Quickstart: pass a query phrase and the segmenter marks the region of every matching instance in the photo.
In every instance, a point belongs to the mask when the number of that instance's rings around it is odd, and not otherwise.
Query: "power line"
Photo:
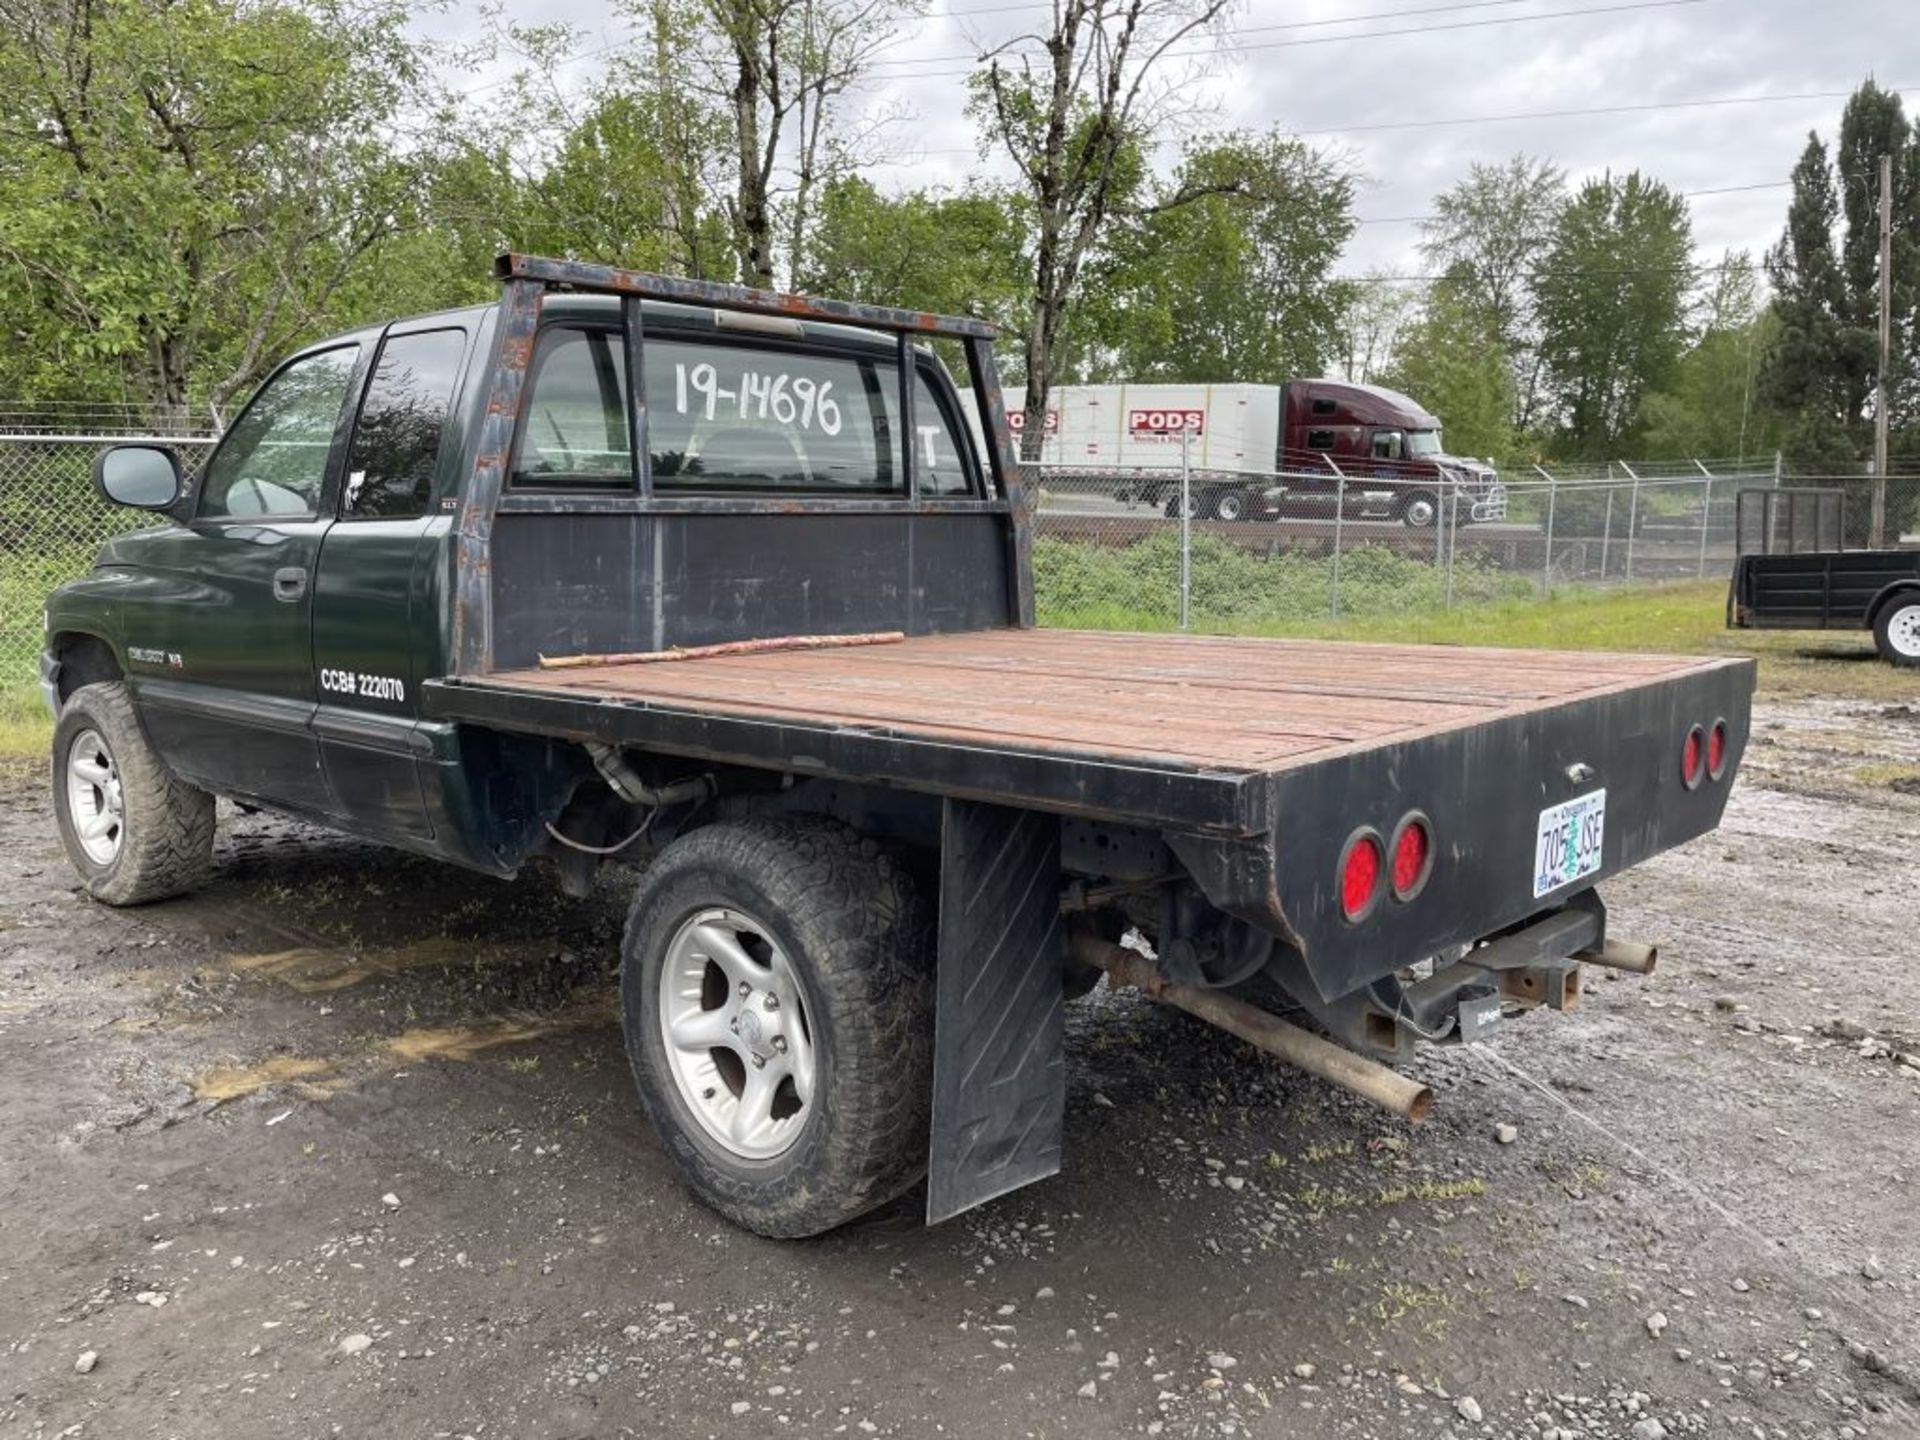
[[[1715,187],[1686,191],[1676,192],[1681,198],[1690,198],[1784,188],[1792,184],[1788,179],[1739,185]],[[1440,218],[1432,215],[1407,215],[1409,216],[1356,217],[1354,224],[1358,226],[1411,223],[1427,223]]]
[[[1615,278],[1648,275],[1708,275],[1756,268],[1749,264],[1723,264],[1564,270],[1538,269],[1517,272],[1529,279]],[[1328,283],[1366,284],[1433,283],[1454,278],[1444,273],[1439,274],[1351,275],[1328,276]]]
[[[1304,21],[1231,29],[1232,34],[1254,34],[1285,30],[1320,28],[1432,14],[1499,8],[1530,3],[1534,0],[1460,0],[1456,3]],[[921,17],[923,22],[941,19],[964,19],[977,15],[1051,10],[1051,2],[1036,5],[1030,0],[1021,3],[972,8]],[[646,37],[632,36],[619,41],[606,43],[561,57],[553,62],[555,68],[597,58],[640,44]],[[976,60],[975,53],[871,61],[870,65],[936,64],[952,60]],[[511,76],[457,89],[455,94],[470,95],[510,85],[515,77]]]
[[[1685,7],[1705,3],[1709,0],[1635,0],[1631,3],[1606,5],[1539,15],[1511,16],[1366,32],[1350,35],[1311,37],[1234,47],[1230,50],[1215,48],[1165,52],[1160,58],[1170,59],[1236,55],[1247,52],[1409,36],[1636,11]],[[975,73],[979,61],[962,69],[901,72],[877,77],[888,80],[947,78]]]
[[[1354,133],[1451,127],[1564,118],[1578,118],[1621,113],[1648,113],[1670,110],[1849,98],[1851,91],[1837,90],[1756,96],[1716,97],[1615,106],[1436,118],[1400,122],[1290,130],[1283,133],[1296,139]],[[917,151],[915,160],[886,163],[913,164],[923,157],[937,155],[978,155],[977,146],[928,148]],[[1920,87],[1882,87],[1894,94],[1920,94]],[[1157,147],[1176,142],[1164,138],[1150,142]],[[1697,194],[1722,193],[1718,190],[1702,190]],[[1724,187],[1729,190],[1761,187]]]
[[[1833,90],[1773,95],[1721,97],[1637,104],[1434,119],[1402,122],[1389,122],[1292,130],[1288,133],[1297,137],[1306,137],[1549,119],[1586,117],[1670,110],[1849,98],[1853,91]],[[1917,93],[1920,87],[1890,87],[1893,93]]]
[[[1226,27],[1224,33],[1232,35],[1262,34],[1280,31],[1322,28],[1443,13],[1501,8],[1533,3],[1535,0],[1461,0],[1461,2],[1410,9],[1377,12],[1333,18],[1279,23],[1268,25]],[[872,63],[879,64],[931,64],[949,61],[978,61],[977,51],[941,56],[919,56]],[[1050,7],[1022,4],[993,7],[977,11],[949,12],[947,16],[929,16],[928,19],[955,18],[1001,11],[1025,11]]]

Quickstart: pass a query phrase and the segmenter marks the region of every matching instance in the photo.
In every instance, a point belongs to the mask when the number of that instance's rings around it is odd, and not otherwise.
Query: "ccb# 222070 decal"
[[[319,672],[319,685],[322,691],[359,698],[402,702],[406,699],[405,684],[399,677],[368,674],[349,670],[322,667]]]

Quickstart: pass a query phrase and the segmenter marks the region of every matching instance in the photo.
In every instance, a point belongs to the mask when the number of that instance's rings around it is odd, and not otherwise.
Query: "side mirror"
[[[179,460],[172,450],[158,446],[130,444],[110,447],[101,451],[93,461],[92,476],[94,487],[108,502],[140,509],[162,511],[171,508],[179,499],[182,489],[182,477]]]

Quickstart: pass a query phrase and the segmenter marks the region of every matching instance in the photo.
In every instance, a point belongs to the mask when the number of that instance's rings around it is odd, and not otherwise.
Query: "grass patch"
[[[0,690],[0,766],[18,770],[44,761],[51,739],[52,724],[36,686],[15,686]]]
[[[1331,576],[1327,560],[1296,556],[1256,558],[1201,536],[1195,540],[1192,569],[1192,627],[1196,632],[1515,648],[1687,653],[1757,658],[1760,687],[1767,696],[1909,701],[1920,698],[1920,677],[1882,662],[1865,631],[1790,632],[1729,630],[1725,625],[1726,583],[1714,581],[1557,590],[1542,599],[1530,579],[1462,564],[1455,573],[1455,605],[1445,606],[1444,576],[1427,562],[1362,548],[1342,558],[1342,619],[1327,618]],[[1073,628],[1167,630],[1176,624],[1177,549],[1157,538],[1117,551],[1042,538],[1034,546],[1037,607],[1041,624]]]

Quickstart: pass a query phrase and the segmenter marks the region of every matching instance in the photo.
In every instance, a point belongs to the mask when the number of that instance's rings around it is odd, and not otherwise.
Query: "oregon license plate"
[[[1604,788],[1545,809],[1540,813],[1535,850],[1533,893],[1536,899],[1601,869],[1606,795]]]

